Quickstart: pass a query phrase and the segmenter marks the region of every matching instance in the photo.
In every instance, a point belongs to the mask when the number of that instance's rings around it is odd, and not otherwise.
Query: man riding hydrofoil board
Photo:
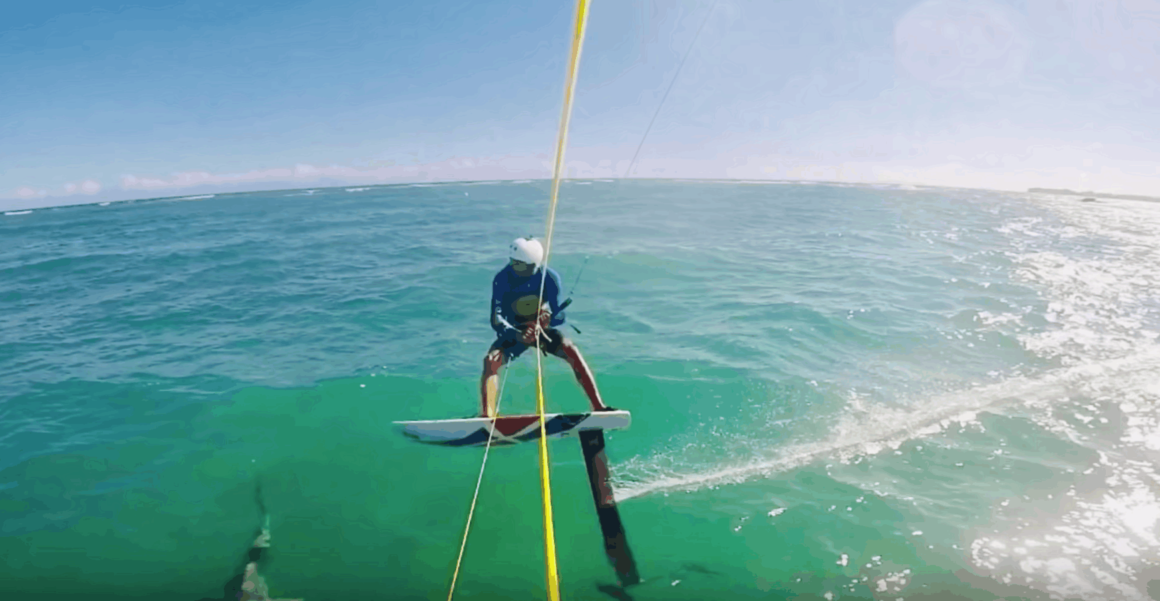
[[[501,367],[522,354],[527,348],[536,346],[537,338],[543,352],[562,358],[571,366],[577,380],[587,395],[593,411],[610,411],[614,409],[603,404],[593,375],[575,344],[557,328],[565,324],[565,316],[560,303],[561,285],[558,273],[543,266],[544,250],[539,241],[529,237],[516,239],[511,245],[510,263],[494,277],[492,287],[491,324],[498,337],[485,356],[481,385],[481,417],[495,417],[498,375]],[[542,284],[544,303],[539,303]]]

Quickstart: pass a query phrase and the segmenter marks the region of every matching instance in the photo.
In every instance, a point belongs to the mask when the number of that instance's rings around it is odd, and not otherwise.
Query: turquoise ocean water
[[[1160,204],[974,191],[723,182],[575,181],[563,185],[552,263],[569,289],[583,265],[569,318],[608,403],[634,412],[632,429],[608,434],[608,451],[628,536],[645,583],[614,592],[578,443],[561,439],[550,446],[561,585],[564,599],[1148,599],[1160,574]],[[431,448],[406,441],[391,429],[392,420],[462,417],[477,411],[479,370],[492,333],[487,324],[490,283],[514,237],[543,231],[548,184],[538,181],[281,191],[43,209],[0,217],[0,599],[194,599],[221,594],[260,519],[253,492],[259,480],[272,516],[273,546],[266,575],[276,595],[314,600],[445,598],[483,450]],[[544,599],[542,531],[535,444],[495,450],[489,459],[456,599]],[[581,410],[587,403],[565,365],[547,358],[548,410]],[[501,411],[532,411],[535,364],[529,353],[512,367]]]

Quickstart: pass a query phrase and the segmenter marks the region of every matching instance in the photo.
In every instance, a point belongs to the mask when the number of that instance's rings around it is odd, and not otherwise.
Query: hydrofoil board
[[[411,421],[394,422],[404,435],[420,442],[448,446],[481,446],[487,444],[488,436],[492,436],[492,445],[506,445],[538,440],[540,436],[540,424],[538,415],[501,416],[496,420],[480,417],[443,420]],[[546,414],[544,425],[546,438],[561,438],[575,435],[582,431],[597,430],[616,430],[629,428],[631,417],[629,411],[617,410],[613,411],[566,414]]]

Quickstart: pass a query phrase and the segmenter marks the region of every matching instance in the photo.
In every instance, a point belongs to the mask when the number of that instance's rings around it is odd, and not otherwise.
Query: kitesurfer
[[[554,270],[544,267],[544,248],[538,240],[530,237],[515,239],[510,248],[510,263],[494,277],[492,287],[491,324],[498,337],[485,356],[481,385],[481,417],[495,417],[498,374],[504,364],[518,357],[530,346],[538,345],[544,352],[564,359],[571,367],[579,383],[587,395],[593,411],[608,411],[615,410],[603,404],[593,375],[575,344],[557,328],[565,324],[565,315],[560,305],[561,285],[559,276]],[[543,286],[543,304],[539,304],[541,285]]]

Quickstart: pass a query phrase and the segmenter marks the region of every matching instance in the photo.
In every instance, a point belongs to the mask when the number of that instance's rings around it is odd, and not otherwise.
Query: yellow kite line
[[[539,307],[543,304],[544,285],[550,255],[559,188],[573,99],[588,11],[588,0],[578,0],[575,25],[572,40],[570,61],[566,79],[564,104],[558,135],[545,242],[545,252],[542,269],[545,276],[542,280],[539,295]],[[560,601],[559,585],[552,512],[551,491],[544,416],[543,376],[539,336],[537,336],[537,409],[540,430],[539,459],[543,508],[546,580],[549,601]],[[469,533],[494,429],[493,421],[493,430],[489,435],[481,468],[450,587],[448,601],[452,599]],[[498,419],[499,398],[494,419]],[[503,385],[501,385],[498,397],[502,398]]]
[[[550,256],[560,182],[563,168],[567,137],[578,71],[588,12],[588,0],[578,0],[576,16],[572,39],[570,60],[566,79],[563,109],[558,133],[545,240],[545,255],[542,269],[544,275],[541,282],[538,307],[543,305],[543,296]],[[539,445],[539,456],[543,509],[545,556],[548,601],[559,601],[559,586],[553,523],[547,440],[544,421],[544,409],[542,353],[537,352],[537,410],[540,430]],[[537,351],[541,341],[537,335]]]

